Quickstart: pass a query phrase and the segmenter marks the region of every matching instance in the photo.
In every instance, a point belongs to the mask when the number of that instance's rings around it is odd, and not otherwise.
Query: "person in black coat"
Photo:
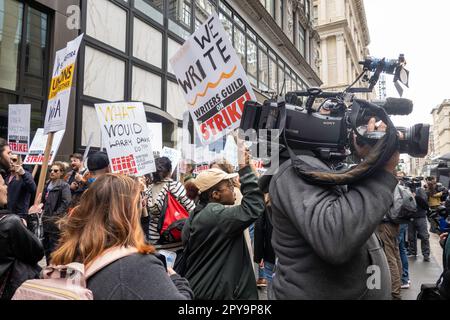
[[[60,232],[57,222],[68,213],[68,209],[71,202],[71,193],[69,185],[64,181],[65,171],[65,167],[63,163],[59,162],[55,162],[51,167],[50,174],[50,179],[45,186],[42,196],[42,203],[44,204],[43,211],[43,221],[44,237],[43,242],[47,263],[48,265],[50,262],[50,257],[59,242]]]
[[[28,214],[27,213],[30,206],[30,200],[36,191],[36,186],[32,174],[22,168],[22,162],[20,156],[14,154],[10,156],[11,164],[10,174],[6,179],[6,183],[8,187],[8,209],[11,213],[19,215],[22,219],[27,219]]]
[[[275,253],[271,243],[272,235],[272,226],[269,215],[270,215],[270,203],[266,200],[266,209],[261,217],[255,222],[254,241],[254,262],[259,265],[259,278],[257,282],[257,287],[266,287],[272,280],[276,258],[275,257]]]
[[[38,262],[44,257],[44,250],[40,241],[25,227],[25,221],[15,214],[11,214],[8,210],[0,209],[0,300],[9,300],[20,285],[27,280],[39,277],[40,269]],[[0,174],[0,207],[4,208],[7,204],[7,187],[3,179]],[[34,205],[30,210],[36,209]]]
[[[0,139],[0,174],[4,179],[9,174],[10,166],[10,159],[11,151],[7,141],[5,139],[1,138]]]

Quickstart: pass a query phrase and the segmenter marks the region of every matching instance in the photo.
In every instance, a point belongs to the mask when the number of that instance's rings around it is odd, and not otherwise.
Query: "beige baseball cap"
[[[216,168],[212,168],[214,169],[209,169],[200,173],[193,181],[193,182],[200,192],[205,192],[219,183],[224,180],[234,179],[232,178],[238,177],[239,173],[226,174],[228,173]]]

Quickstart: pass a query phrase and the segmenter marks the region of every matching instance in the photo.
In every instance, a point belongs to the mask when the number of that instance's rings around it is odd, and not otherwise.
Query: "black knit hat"
[[[95,171],[93,172],[107,168],[109,165],[109,159],[107,153],[103,152],[96,152],[88,157],[87,164],[87,166],[89,171]]]

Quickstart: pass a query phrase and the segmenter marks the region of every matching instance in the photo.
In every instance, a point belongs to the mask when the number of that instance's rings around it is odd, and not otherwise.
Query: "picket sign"
[[[244,69],[217,14],[213,13],[184,44],[170,60],[171,65],[175,73],[179,85],[183,93],[193,120],[196,130],[201,140],[202,145],[208,145],[226,135],[228,131],[239,128],[245,102],[249,100],[256,100],[256,97],[248,80]]]

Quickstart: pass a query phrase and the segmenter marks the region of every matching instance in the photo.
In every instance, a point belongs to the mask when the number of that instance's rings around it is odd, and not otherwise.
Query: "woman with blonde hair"
[[[193,295],[186,280],[182,278],[171,269],[166,270],[159,258],[155,256],[155,248],[145,242],[144,234],[140,224],[142,209],[141,189],[139,183],[131,178],[121,175],[107,174],[97,179],[83,195],[79,206],[75,207],[71,215],[60,221],[62,233],[58,249],[52,254],[52,264],[57,265],[64,265],[74,262],[83,263],[87,269],[92,265],[94,261],[114,249],[128,248],[135,249],[135,253],[124,257],[103,268],[88,280],[87,286],[92,292],[95,300],[169,300],[192,299]]]

